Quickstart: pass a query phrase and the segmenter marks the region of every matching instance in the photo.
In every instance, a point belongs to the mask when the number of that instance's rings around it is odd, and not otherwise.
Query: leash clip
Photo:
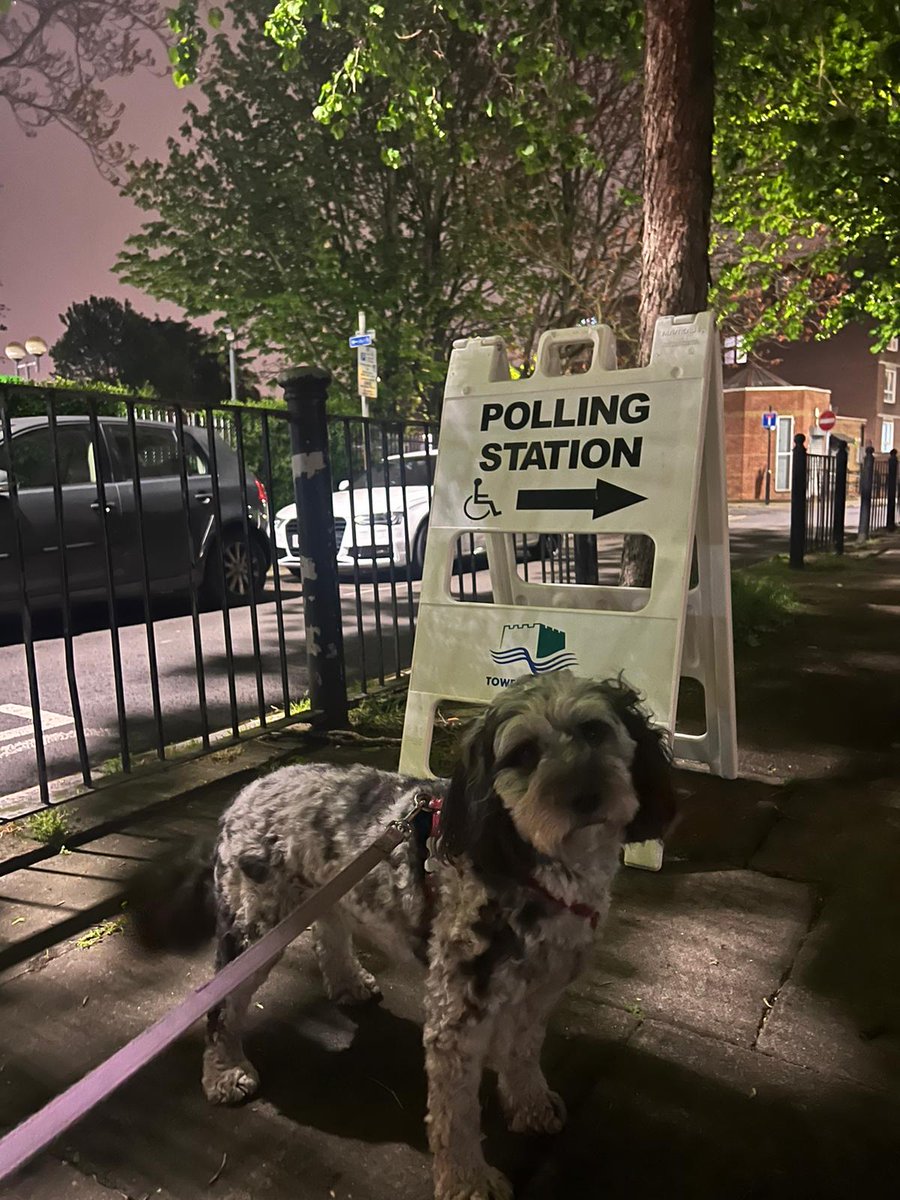
[[[391,827],[401,834],[403,838],[407,840],[413,835],[415,818],[422,812],[430,808],[433,798],[428,792],[418,792],[415,797],[414,806],[407,814],[391,822]]]

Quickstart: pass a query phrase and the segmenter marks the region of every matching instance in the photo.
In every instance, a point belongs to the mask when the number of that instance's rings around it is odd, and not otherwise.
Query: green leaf
[[[209,23],[213,29],[217,29],[221,27],[224,19],[224,14],[222,9],[218,7],[214,7],[209,10],[207,15]]]

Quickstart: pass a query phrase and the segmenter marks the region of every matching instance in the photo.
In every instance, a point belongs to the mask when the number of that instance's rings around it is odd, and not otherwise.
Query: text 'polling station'
[[[522,439],[485,442],[481,447],[479,468],[487,473],[504,468],[511,471],[573,469],[581,467],[591,469],[640,466],[643,436],[587,436],[587,431],[606,426],[639,425],[650,417],[650,398],[645,392],[634,392],[621,397],[615,393],[608,396],[559,397],[554,400],[517,400],[505,403],[488,401],[482,405],[480,428],[482,432],[502,437],[504,432],[532,434],[536,431],[577,430],[566,437],[540,435]]]

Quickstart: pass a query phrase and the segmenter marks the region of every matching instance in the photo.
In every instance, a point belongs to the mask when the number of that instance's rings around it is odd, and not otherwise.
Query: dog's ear
[[[494,789],[494,742],[498,725],[496,715],[489,710],[473,722],[463,741],[459,759],[453,774],[442,806],[440,857],[450,863],[465,855],[480,876],[494,880],[511,879],[522,880],[531,877],[537,860],[537,853],[519,834],[508,811]]]
[[[494,730],[487,714],[482,714],[470,726],[463,737],[458,761],[452,774],[448,790],[443,802],[441,817],[441,856],[449,862],[467,853],[476,836],[476,830],[482,819],[482,810],[489,800],[492,789],[494,757],[493,748]]]
[[[626,841],[637,842],[663,837],[675,818],[677,805],[672,773],[671,756],[664,732],[652,726],[640,702],[640,695],[621,678],[601,684],[605,695],[635,744],[635,753],[631,769],[633,786],[640,805],[638,812],[626,830]]]

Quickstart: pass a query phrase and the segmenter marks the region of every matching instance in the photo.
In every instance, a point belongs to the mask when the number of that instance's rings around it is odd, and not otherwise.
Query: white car
[[[367,472],[360,472],[351,490],[349,480],[343,480],[332,497],[338,569],[352,570],[355,565],[380,568],[393,565],[405,568],[409,560],[415,573],[420,574],[424,558],[436,454],[421,451],[387,457],[387,482],[383,460],[371,465],[371,494]],[[300,578],[296,504],[288,504],[276,513],[274,527],[278,562]]]
[[[437,457],[436,452],[416,451],[392,456],[371,465],[371,494],[367,472],[360,472],[351,491],[349,480],[342,480],[332,496],[338,569],[351,572],[355,565],[370,570],[393,566],[405,569],[409,562],[414,576],[420,577],[424,562],[431,494]],[[301,578],[296,505],[291,503],[277,511],[274,524],[276,549],[279,564],[287,568],[297,578]],[[459,539],[459,561],[471,560],[472,554],[480,559],[486,554],[482,536],[465,534]],[[540,534],[516,535],[516,556],[519,560],[536,555],[541,545]],[[385,488],[385,460],[388,474]]]

